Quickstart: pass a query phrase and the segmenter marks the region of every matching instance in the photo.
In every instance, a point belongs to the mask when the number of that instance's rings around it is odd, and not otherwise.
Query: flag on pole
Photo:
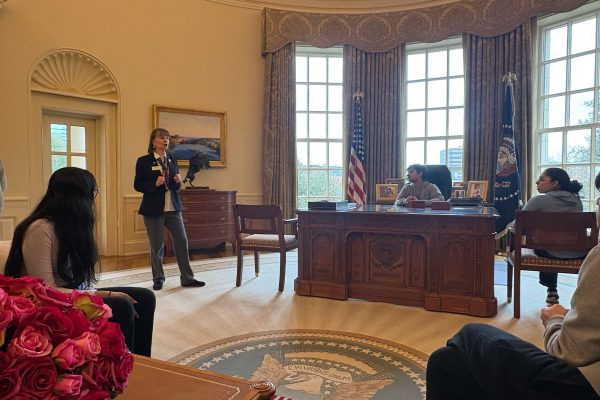
[[[354,125],[352,135],[351,149],[348,170],[348,185],[347,194],[350,201],[360,205],[366,203],[366,179],[364,167],[365,160],[364,141],[362,118],[362,102],[363,94],[360,90],[353,94],[354,106]]]
[[[504,75],[503,80],[505,83],[505,92],[503,108],[502,127],[502,135],[498,151],[497,165],[495,181],[495,193],[494,206],[500,215],[500,218],[496,220],[496,233],[504,230],[508,223],[514,220],[516,211],[519,205],[520,191],[520,176],[518,168],[518,150],[516,146],[514,132],[514,97],[513,88],[516,75],[510,72]]]

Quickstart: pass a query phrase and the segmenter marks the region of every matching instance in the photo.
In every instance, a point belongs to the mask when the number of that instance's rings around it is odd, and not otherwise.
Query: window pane
[[[447,50],[432,52],[428,53],[428,72],[427,77],[430,78],[444,77],[447,76]]]
[[[427,86],[428,88],[428,93],[427,106],[431,108],[440,107],[445,107],[447,104],[447,80],[436,80],[434,81],[429,81]]]
[[[72,156],[71,159],[71,166],[80,168],[85,169],[86,169],[86,157],[82,156]]]
[[[451,172],[453,181],[463,181],[462,170],[462,161],[463,139],[454,139],[448,141],[448,148],[447,152],[448,156],[448,161],[446,162]]]
[[[296,146],[297,156],[297,164],[299,168],[308,166],[308,147],[306,142],[297,142]]]
[[[67,161],[67,156],[61,155],[51,155],[52,172],[54,172],[59,169],[68,166]]]
[[[324,198],[327,198],[328,175],[326,170],[309,170],[309,196]]]
[[[75,126],[70,126],[71,135],[71,139],[70,143],[71,147],[71,152],[78,153],[85,153],[86,149],[86,131],[85,127]]]
[[[326,138],[326,114],[309,114],[309,135],[311,139],[320,138]]]
[[[446,136],[446,110],[433,110],[427,112],[427,136],[431,137],[434,136]]]
[[[596,18],[592,18],[587,20],[574,23],[572,27],[571,48],[571,54],[575,54],[581,52],[591,50],[595,48],[596,34]]]
[[[323,142],[311,142],[309,146],[309,156],[310,164],[309,162],[310,167],[326,167],[327,163],[327,144]]]
[[[589,88],[594,86],[595,56],[595,54],[588,54],[588,55],[577,57],[571,59],[571,74],[570,89],[575,90]]]
[[[567,131],[567,162],[573,163],[590,162],[591,140],[591,133],[589,129],[583,129],[579,130]]]
[[[425,137],[425,111],[413,111],[407,113],[407,126],[406,133],[407,137]]]
[[[583,187],[579,194],[583,202],[586,199],[590,198],[590,189],[589,191],[591,181],[590,176],[590,169],[589,165],[587,166],[568,166],[564,167],[565,171],[570,175],[571,180],[576,180],[580,182],[583,186]]]
[[[308,174],[307,170],[303,169],[299,169],[297,172],[298,180],[298,196],[307,196],[308,194]]]
[[[343,58],[335,58],[331,57],[333,58],[329,58],[329,67],[328,74],[330,83],[343,83]]]
[[[549,132],[547,133],[543,133],[540,137],[540,164],[547,164],[562,163],[562,132]]]
[[[309,85],[309,111],[326,111],[326,102],[327,86],[323,85]]]
[[[425,82],[416,82],[407,84],[407,110],[416,109],[420,109],[425,107]]]
[[[543,94],[546,95],[558,93],[566,91],[566,61],[562,60],[548,64],[544,66],[544,81]]]
[[[417,163],[424,164],[424,141],[410,141],[406,143],[406,166]]]
[[[420,53],[416,54],[412,54],[408,55],[407,60],[407,80],[412,81],[410,80],[425,79],[425,63],[426,57],[425,53]]]
[[[307,111],[308,99],[308,92],[307,85],[300,84],[296,84],[296,110],[299,111]]]
[[[297,58],[296,56],[296,66],[295,64],[296,72],[296,82],[307,82],[307,57],[298,56]]]
[[[67,126],[60,124],[50,124],[51,148],[51,152],[67,152]],[[66,165],[66,159],[65,161],[65,167]]]
[[[464,108],[460,108],[456,109],[449,109],[448,135],[464,135]],[[462,139],[461,142],[462,144]]]
[[[570,125],[577,125],[589,123],[593,122],[593,109],[594,95],[592,90],[588,92],[579,93],[571,95],[570,100]]]
[[[453,76],[460,75],[464,75],[463,56],[463,51],[461,47],[457,49],[451,49],[449,52],[449,75]]]
[[[333,169],[329,171],[329,196],[334,196],[342,198],[343,194],[343,173],[341,169]]]
[[[328,109],[330,111],[337,111],[341,112],[343,107],[342,90],[342,86],[329,86]]]
[[[326,82],[327,72],[327,57],[309,57],[309,82]]]
[[[549,60],[557,58],[567,56],[567,25],[559,27],[553,28],[546,31],[545,39],[544,54],[544,59]]]
[[[449,106],[462,106],[464,103],[464,78],[449,79]]]
[[[329,167],[343,167],[343,143],[334,142],[329,144]]]
[[[427,149],[426,162],[429,164],[445,164],[446,158],[446,140],[431,140],[427,142]]]
[[[308,129],[307,114],[305,113],[296,113],[296,138],[307,138],[308,134]]]
[[[343,118],[342,114],[329,114],[328,119],[328,125],[329,123],[328,132],[328,137],[331,139],[343,139]]]
[[[543,122],[542,124],[543,128],[547,128],[558,127],[564,126],[565,120],[565,96],[558,96],[543,100]]]
[[[595,131],[595,145],[594,158],[594,162],[600,162],[600,128],[596,128]]]

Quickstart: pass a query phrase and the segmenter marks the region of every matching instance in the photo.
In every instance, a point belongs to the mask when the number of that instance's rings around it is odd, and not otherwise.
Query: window
[[[403,120],[405,144],[404,152],[405,166],[416,163],[425,164],[444,164],[449,167],[454,181],[462,181],[462,168],[464,125],[464,74],[462,45],[460,39],[450,39],[431,45],[417,44],[407,45],[407,54],[405,84],[404,116]]]
[[[329,200],[344,200],[343,131],[343,100],[342,95],[343,73],[343,49],[339,47],[324,49],[302,46],[298,46],[296,52],[296,130],[298,201],[298,207],[306,207],[308,201]]]
[[[598,3],[580,8],[574,12],[558,15],[540,21],[538,61],[538,102],[535,135],[536,166],[533,176],[537,176],[547,167],[559,167],[567,171],[571,178],[577,180],[585,186],[580,193],[586,210],[594,209],[595,190],[594,185],[594,178],[600,170],[600,139],[599,106],[600,86],[598,81],[597,72],[600,68],[600,48],[598,42]],[[591,5],[597,11],[589,11]]]
[[[44,123],[45,139],[49,156],[49,171],[45,171],[49,176],[58,169],[69,166],[77,167],[94,171],[93,134],[94,121],[90,119],[49,114],[45,114],[43,119]]]

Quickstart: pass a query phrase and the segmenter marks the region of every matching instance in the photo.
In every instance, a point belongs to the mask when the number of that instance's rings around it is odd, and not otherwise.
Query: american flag
[[[352,136],[352,140],[348,171],[348,196],[349,200],[358,204],[362,204],[366,203],[366,180],[364,166],[365,158],[362,117],[362,92],[359,91],[354,93],[353,97],[355,102],[354,115],[354,126]]]
[[[503,107],[502,132],[501,140],[499,145],[497,166],[495,182],[495,193],[494,206],[501,216],[496,221],[496,231],[500,233],[515,217],[515,213],[519,205],[520,189],[520,176],[518,168],[518,150],[515,142],[514,121],[514,100],[513,85],[516,78],[516,74],[508,72],[502,79],[506,82],[505,91],[505,95]]]

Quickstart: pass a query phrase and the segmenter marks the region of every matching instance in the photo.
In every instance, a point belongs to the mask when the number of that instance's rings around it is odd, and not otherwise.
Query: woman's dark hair
[[[595,186],[597,190],[600,190],[600,174],[599,172],[595,179]]]
[[[58,241],[57,266],[57,273],[72,289],[82,284],[88,285],[96,281],[95,274],[95,266],[99,259],[94,227],[95,223],[94,197],[97,193],[97,187],[95,178],[88,170],[72,167],[65,167],[54,172],[50,178],[46,193],[30,215],[17,225],[6,264],[5,269],[5,275],[17,277],[24,275],[25,269],[22,247],[26,231],[33,222],[40,219],[47,219],[54,223],[54,231]]]
[[[155,138],[159,136],[162,137],[167,136],[165,137],[170,137],[170,134],[168,130],[163,128],[156,128],[152,130],[152,131],[149,138],[148,150],[148,154],[152,154],[154,151],[153,143],[152,143]]]
[[[560,168],[552,167],[544,170],[542,174],[547,176],[553,181],[557,181],[561,190],[569,191],[569,192],[577,194],[582,189],[583,185],[576,180],[571,181],[571,180],[567,172]]]

